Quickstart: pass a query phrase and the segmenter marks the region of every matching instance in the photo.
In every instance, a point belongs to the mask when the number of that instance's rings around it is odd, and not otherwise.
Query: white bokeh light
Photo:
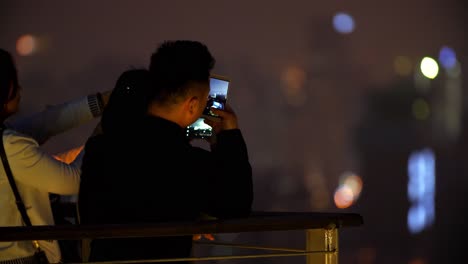
[[[426,77],[430,79],[433,79],[437,77],[439,71],[439,67],[436,61],[432,58],[428,57],[424,57],[421,62],[420,67],[422,74]]]

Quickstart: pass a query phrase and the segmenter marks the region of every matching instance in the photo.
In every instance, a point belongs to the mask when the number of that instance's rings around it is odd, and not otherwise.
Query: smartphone
[[[203,122],[204,119],[219,120],[219,116],[215,115],[211,110],[211,108],[215,108],[224,110],[225,108],[230,81],[227,77],[218,75],[211,75],[210,78],[210,92],[209,92],[207,104],[203,112],[202,117],[189,126],[188,126],[186,131],[186,135],[191,138],[204,138],[212,136],[212,128],[208,125]]]

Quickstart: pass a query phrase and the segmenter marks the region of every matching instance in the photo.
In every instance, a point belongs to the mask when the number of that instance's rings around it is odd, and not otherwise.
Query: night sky
[[[112,89],[120,72],[132,67],[147,67],[151,54],[163,40],[186,39],[199,40],[207,45],[217,60],[214,73],[227,76],[232,80],[228,101],[236,112],[248,146],[256,185],[255,210],[358,212],[372,220],[386,213],[391,207],[378,208],[379,198],[400,202],[392,205],[402,212],[390,221],[401,221],[398,231],[388,237],[383,233],[377,238],[366,228],[377,223],[368,222],[361,228],[345,234],[342,247],[348,247],[339,263],[436,263],[435,257],[427,253],[436,240],[431,232],[412,239],[406,229],[406,212],[408,208],[405,165],[401,168],[400,183],[388,187],[401,194],[401,198],[376,197],[388,174],[370,175],[375,170],[366,163],[366,155],[355,141],[356,128],[366,120],[369,94],[391,92],[395,82],[403,78],[395,73],[394,64],[396,56],[405,56],[414,70],[425,55],[437,59],[441,48],[446,45],[454,50],[465,74],[468,42],[466,31],[465,3],[456,0],[412,1],[195,1],[45,1],[3,0],[0,4],[0,46],[15,55],[23,90],[21,115],[40,110],[49,104],[54,104],[93,92]],[[336,208],[332,197],[342,174],[348,171],[361,175],[363,182],[363,195],[349,208],[342,210]],[[45,145],[48,151],[55,153],[83,144],[93,128],[93,123],[58,137]],[[333,15],[344,11],[353,17],[355,26],[353,33],[341,34],[333,29]],[[37,39],[35,52],[28,56],[21,56],[16,50],[17,39],[27,33]],[[369,122],[365,131],[371,135],[380,122]],[[263,241],[269,240],[267,235],[245,236],[249,239]],[[389,253],[398,249],[397,243],[408,249],[401,254]],[[408,160],[407,156],[398,156],[396,165],[381,166],[399,167],[399,160]],[[396,103],[390,107],[403,108],[403,104]],[[450,146],[443,148],[446,154],[451,152]],[[267,200],[271,192],[275,198]],[[382,159],[393,160],[382,155]]]

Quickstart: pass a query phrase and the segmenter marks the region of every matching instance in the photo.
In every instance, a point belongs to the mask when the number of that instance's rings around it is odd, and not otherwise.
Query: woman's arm
[[[78,126],[86,123],[101,115],[108,96],[109,91],[103,94],[105,95],[94,94],[61,104],[49,107],[43,111],[31,115],[26,117],[12,120],[7,120],[6,126],[15,130],[21,133],[26,134],[32,137],[41,145],[45,143],[50,137],[57,135]]]

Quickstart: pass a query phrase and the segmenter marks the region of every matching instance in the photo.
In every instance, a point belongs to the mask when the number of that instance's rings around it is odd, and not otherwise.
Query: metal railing
[[[306,244],[305,249],[284,248],[217,242],[196,242],[196,244],[205,245],[224,246],[271,251],[280,253],[218,256],[148,260],[117,261],[105,262],[86,262],[103,264],[112,263],[138,263],[184,261],[193,261],[231,259],[262,258],[279,257],[306,256],[306,263],[327,264],[333,264],[338,263],[338,230],[342,228],[359,226],[363,224],[363,218],[359,214],[347,213],[286,212],[254,212],[251,216],[243,218],[220,220],[209,220],[190,222],[159,223],[130,225],[77,225],[55,226],[9,227],[0,227],[0,242],[27,240],[73,240],[111,238],[127,238],[176,236],[211,233],[213,234],[230,233],[302,230],[306,232]]]

